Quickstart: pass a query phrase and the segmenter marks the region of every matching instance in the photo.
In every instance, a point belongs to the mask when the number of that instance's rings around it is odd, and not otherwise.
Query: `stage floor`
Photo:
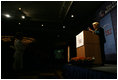
[[[96,70],[107,72],[113,73],[117,73],[117,64],[104,64],[104,66],[97,66],[91,67],[91,69]]]
[[[63,75],[65,79],[116,79],[117,77],[117,64],[104,64],[104,66],[99,66],[101,65],[97,66],[99,65],[84,66],[78,65],[67,64],[66,66],[65,64],[63,71]]]

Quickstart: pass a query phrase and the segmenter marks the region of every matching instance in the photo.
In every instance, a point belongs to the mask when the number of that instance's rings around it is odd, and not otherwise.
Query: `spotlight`
[[[62,27],[65,28],[65,26]]]
[[[21,10],[21,8],[18,9]]]
[[[20,25],[22,23],[19,22],[18,24]]]
[[[9,14],[5,14],[5,17],[10,18],[11,16]]]
[[[40,26],[45,26],[43,24]]]
[[[71,18],[75,17],[73,16],[75,15],[71,15]]]
[[[25,19],[25,16],[21,16],[22,19]]]

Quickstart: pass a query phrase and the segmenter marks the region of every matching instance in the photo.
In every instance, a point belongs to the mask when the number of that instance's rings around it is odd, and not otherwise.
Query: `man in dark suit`
[[[89,30],[90,31],[99,36],[100,42],[101,53],[102,59],[102,65],[104,65],[105,59],[104,46],[104,44],[106,41],[104,34],[104,29],[101,27],[99,27],[99,22],[93,22],[92,24],[94,29],[93,31],[90,27]]]

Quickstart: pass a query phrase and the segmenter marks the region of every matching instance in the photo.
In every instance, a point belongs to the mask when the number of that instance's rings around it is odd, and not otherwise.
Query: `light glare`
[[[65,28],[65,26],[62,27]]]
[[[18,24],[20,25],[22,23],[19,22]]]
[[[21,8],[18,9],[21,10]]]
[[[43,24],[40,26],[45,26]]]
[[[71,15],[72,19],[74,16],[75,15]]]
[[[12,17],[8,14],[6,14],[4,15],[8,18]]]
[[[24,18],[25,20],[25,16],[21,16],[23,20]]]

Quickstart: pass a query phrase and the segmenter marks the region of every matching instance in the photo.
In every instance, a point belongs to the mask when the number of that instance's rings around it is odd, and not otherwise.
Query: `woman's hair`
[[[24,35],[20,32],[17,32],[15,36],[15,38],[18,38],[16,39],[22,40],[23,36]]]
[[[96,25],[98,27],[99,26],[99,22],[93,22],[92,25]]]

